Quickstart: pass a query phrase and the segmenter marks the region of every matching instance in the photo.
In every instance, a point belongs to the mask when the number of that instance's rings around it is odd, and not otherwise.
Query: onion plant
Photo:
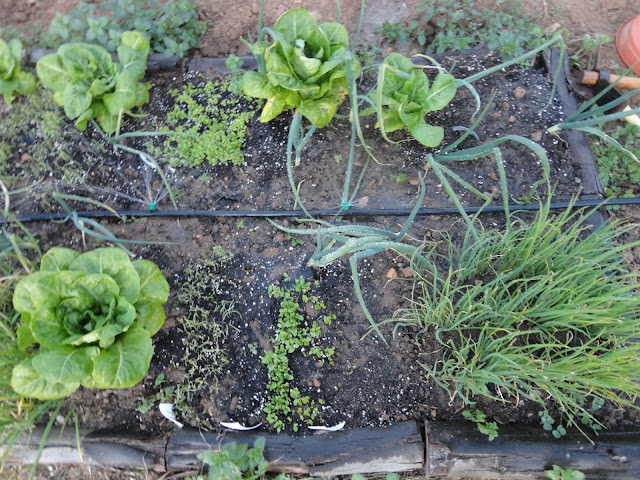
[[[421,335],[430,335],[441,346],[442,358],[427,368],[431,378],[451,394],[472,405],[479,396],[507,402],[525,399],[539,403],[544,427],[553,430],[550,412],[557,411],[563,425],[584,429],[585,425],[597,428],[601,425],[591,407],[608,401],[615,405],[634,406],[634,398],[640,395],[638,364],[640,357],[640,299],[635,290],[635,276],[625,269],[625,250],[639,244],[619,245],[615,241],[633,227],[610,222],[592,232],[588,223],[589,212],[567,209],[555,217],[549,215],[550,200],[546,201],[530,224],[510,214],[507,219],[509,224],[505,231],[480,229],[476,239],[467,238],[459,249],[451,245],[444,259],[449,266],[446,271],[428,270],[416,282],[409,307],[396,312],[394,320],[398,325],[417,326]],[[557,437],[565,431],[563,426],[552,431]],[[414,263],[414,270],[419,272],[421,266]]]

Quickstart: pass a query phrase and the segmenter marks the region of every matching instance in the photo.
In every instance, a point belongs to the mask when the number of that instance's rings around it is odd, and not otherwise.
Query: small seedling
[[[493,441],[498,435],[498,430],[496,422],[488,422],[484,413],[480,411],[475,408],[471,408],[462,412],[462,414],[466,419],[475,423],[479,431],[484,434],[488,436],[488,441]]]
[[[160,373],[156,378],[154,382],[154,387],[161,389],[155,394],[148,397],[143,397],[141,400],[141,404],[138,408],[138,411],[143,414],[155,407],[159,403],[167,403],[174,393],[174,387],[169,385],[163,385],[165,378],[164,374]]]
[[[585,475],[581,472],[576,470],[570,469],[563,469],[557,465],[553,465],[553,470],[545,470],[545,476],[552,480],[585,480]]]
[[[390,174],[390,178],[398,183],[404,183],[407,181],[407,177],[406,174],[402,173],[398,174]]]

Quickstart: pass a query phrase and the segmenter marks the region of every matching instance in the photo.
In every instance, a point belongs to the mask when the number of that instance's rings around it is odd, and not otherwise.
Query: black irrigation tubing
[[[155,217],[172,218],[243,217],[266,218],[304,217],[305,213],[301,210],[171,210],[125,210],[117,211],[76,211],[76,215],[81,218]],[[308,210],[313,217],[330,216],[353,217],[370,216],[409,216],[413,209],[356,209],[350,210],[322,209]],[[632,198],[587,199],[572,201],[559,201],[550,203],[550,209],[558,209],[606,206],[640,205],[640,197]],[[0,224],[5,224],[17,221],[23,223],[38,221],[64,220],[70,217],[69,213],[64,212],[27,215],[9,218],[0,216]],[[461,212],[455,207],[443,208],[420,208],[417,214],[423,216],[450,215],[457,215]],[[466,214],[474,214],[481,210],[483,214],[494,213],[504,213],[504,207],[500,205],[481,207],[465,207]],[[542,204],[519,204],[509,205],[510,211],[538,211]]]

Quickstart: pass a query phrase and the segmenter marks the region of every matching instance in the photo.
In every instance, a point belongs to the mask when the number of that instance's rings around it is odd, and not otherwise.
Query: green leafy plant
[[[218,451],[209,450],[198,453],[197,458],[205,464],[208,468],[208,474],[207,478],[210,480],[257,480],[265,476],[269,463],[264,457],[264,451],[266,440],[263,436],[254,441],[254,446],[250,449],[247,444],[239,444],[235,442],[231,442],[227,443]],[[191,480],[205,480],[205,476],[199,475]]]
[[[576,470],[570,469],[563,469],[557,465],[553,465],[552,470],[545,470],[545,476],[552,480],[585,480],[585,475],[581,472]]]
[[[44,399],[64,398],[72,393],[80,386],[103,388],[125,388],[133,386],[141,380],[148,369],[153,352],[151,337],[163,326],[165,315],[162,304],[168,299],[169,285],[156,265],[148,260],[131,261],[126,253],[116,248],[101,248],[82,254],[67,248],[53,247],[42,258],[39,271],[29,274],[17,284],[13,298],[14,309],[22,314],[22,324],[17,331],[20,348],[25,349],[39,343],[39,354],[18,364],[12,371],[11,385],[16,392],[25,397]]]
[[[634,275],[627,272],[624,266],[625,250],[638,244],[616,245],[615,241],[631,229],[612,222],[589,233],[588,212],[567,210],[551,218],[547,202],[530,224],[508,215],[506,231],[481,230],[474,239],[468,236],[460,250],[452,247],[443,260],[449,267],[443,274],[434,269],[427,271],[417,284],[411,308],[399,311],[396,317],[398,322],[417,326],[424,332],[435,330],[434,336],[442,346],[442,358],[434,362],[429,376],[452,394],[471,404],[475,395],[503,401],[519,398],[537,402],[541,407],[541,423],[556,436],[562,436],[567,428],[600,423],[585,399],[594,398],[633,407],[632,399],[640,393],[635,366],[640,349],[637,317],[640,312],[640,300],[635,291]]]
[[[206,32],[206,23],[199,21],[195,3],[189,0],[178,0],[167,2],[162,2],[155,0],[105,0],[95,4],[81,1],[65,15],[58,14],[52,21],[44,37],[43,44],[49,47],[56,48],[63,43],[74,42],[84,42],[100,45],[112,53],[116,51],[123,32],[133,30],[139,31],[149,39],[151,52],[172,55],[186,56],[189,50],[200,46],[199,36]]]
[[[346,62],[349,41],[346,29],[338,23],[325,23],[318,25],[309,12],[303,9],[292,9],[282,15],[276,22],[273,29],[264,29],[272,38],[271,42],[261,40],[250,45],[253,54],[259,58],[259,72],[248,71],[243,75],[242,86],[244,93],[249,96],[267,100],[259,119],[263,122],[268,122],[284,111],[294,109],[298,111],[314,125],[320,128],[328,124],[347,93],[347,67],[354,76],[360,71],[360,64],[356,59]]]
[[[493,441],[498,435],[498,430],[496,422],[488,422],[485,414],[476,408],[472,408],[463,411],[462,414],[464,418],[475,423],[478,429],[482,434],[487,435],[489,441]]]
[[[153,408],[159,403],[167,403],[174,393],[174,386],[164,384],[165,378],[164,374],[160,373],[156,378],[154,382],[154,387],[159,389],[155,394],[141,399],[141,403],[138,409],[139,412],[144,414]]]
[[[54,102],[63,107],[67,117],[76,120],[76,127],[80,130],[85,130],[88,121],[96,119],[105,132],[113,133],[119,130],[123,114],[128,113],[135,107],[145,104],[148,100],[149,83],[141,82],[146,70],[149,42],[142,33],[130,31],[122,34],[121,42],[117,50],[120,63],[113,62],[108,51],[101,46],[83,43],[71,43],[62,45],[57,52],[41,58],[36,65],[37,74],[43,84],[54,92]]]
[[[33,92],[36,87],[35,77],[30,73],[22,71],[20,66],[21,58],[22,44],[20,40],[14,38],[7,43],[0,37],[0,93],[4,95],[4,100],[7,105],[12,103],[16,93],[20,95],[27,95]]]
[[[638,190],[638,185],[640,181],[640,162],[633,159],[625,150],[634,154],[636,158],[640,158],[640,127],[630,124],[619,125],[611,134],[611,138],[618,142],[624,151],[616,146],[597,141],[591,143],[593,153],[597,160],[598,168],[598,176],[607,196],[620,198],[633,197]]]
[[[451,74],[439,73],[431,85],[424,71],[419,68],[408,58],[398,53],[390,53],[384,60],[379,69],[377,87],[369,93],[368,97],[374,105],[367,109],[360,111],[360,115],[367,115],[377,113],[377,126],[383,134],[389,133],[406,127],[414,138],[425,146],[436,147],[441,143],[444,137],[443,127],[428,125],[423,118],[428,112],[440,110],[446,106],[454,97],[457,89],[456,80]]]
[[[545,42],[545,33],[542,27],[536,24],[533,18],[522,13],[522,5],[520,0],[508,0],[497,2],[498,8],[478,7],[476,0],[440,0],[436,2],[429,0],[420,0],[419,11],[424,12],[421,21],[407,24],[385,22],[382,27],[382,35],[386,38],[406,43],[411,36],[415,37],[420,45],[426,46],[426,53],[441,53],[453,50],[464,50],[482,44],[491,50],[496,50],[505,58],[513,58],[523,53],[528,49],[533,49]]]
[[[333,365],[334,348],[330,347],[323,349],[312,343],[321,336],[320,326],[315,319],[310,326],[304,326],[304,319],[299,301],[304,303],[311,302],[315,311],[323,311],[326,307],[317,296],[309,296],[311,284],[300,277],[289,287],[270,285],[269,296],[280,300],[280,306],[275,337],[270,340],[274,349],[265,352],[260,361],[267,366],[270,381],[267,387],[269,394],[263,411],[267,414],[267,422],[278,432],[282,431],[289,422],[294,431],[298,431],[300,422],[311,426],[320,413],[315,401],[308,396],[303,396],[298,388],[291,385],[294,378],[289,365],[289,355],[309,347],[308,355],[314,355],[321,361],[326,360]],[[336,316],[324,315],[331,320]],[[317,403],[324,404],[321,398]],[[285,282],[290,279],[285,275]]]
[[[245,161],[242,149],[248,124],[254,114],[255,104],[242,95],[236,96],[229,91],[230,85],[228,81],[209,81],[199,84],[187,83],[181,91],[174,89],[169,93],[175,101],[174,108],[167,114],[166,125],[156,126],[159,133],[166,133],[166,138],[161,145],[148,144],[147,148],[154,155],[168,159],[170,164],[176,166],[196,166],[206,161],[211,165],[226,164],[240,165]]]

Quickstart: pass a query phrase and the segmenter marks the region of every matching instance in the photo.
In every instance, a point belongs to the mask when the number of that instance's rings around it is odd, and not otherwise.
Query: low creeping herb
[[[630,198],[636,194],[640,180],[640,163],[627,153],[616,146],[611,145],[599,140],[590,143],[598,164],[598,177],[605,190],[607,197]],[[640,127],[630,124],[625,124],[618,127],[609,135],[625,149],[633,153],[636,158],[640,158]]]
[[[235,96],[229,89],[229,82],[216,80],[199,84],[187,83],[181,91],[174,89],[169,93],[175,102],[174,109],[167,114],[165,126],[155,125],[159,132],[178,132],[178,136],[169,134],[160,145],[147,144],[147,150],[155,156],[166,158],[171,165],[192,167],[206,162],[211,165],[242,165],[245,161],[242,149],[245,138],[247,126],[254,114],[255,102],[249,101],[243,95]]]
[[[267,386],[268,396],[264,409],[267,416],[267,422],[279,433],[289,424],[296,433],[299,429],[300,424],[313,425],[314,421],[320,414],[318,406],[324,404],[323,400],[314,401],[308,396],[304,396],[297,387],[292,387],[294,377],[289,364],[289,356],[300,350],[306,355],[316,356],[320,361],[327,361],[333,366],[334,347],[322,348],[314,343],[321,337],[321,329],[317,320],[313,320],[310,326],[306,326],[301,304],[311,303],[314,309],[320,313],[327,307],[315,296],[310,296],[311,284],[300,277],[289,287],[273,285],[269,286],[269,297],[279,300],[280,304],[275,338],[270,339],[273,349],[264,353],[260,360],[267,366],[270,381]],[[323,317],[335,320],[335,315],[330,314]],[[285,281],[289,281],[289,277],[285,274]],[[308,352],[304,352],[308,347]]]
[[[463,417],[470,421],[475,423],[479,431],[483,434],[488,436],[488,441],[493,441],[498,435],[498,430],[496,422],[491,422],[487,421],[486,415],[482,412],[476,408],[471,407],[471,408],[462,412]]]

